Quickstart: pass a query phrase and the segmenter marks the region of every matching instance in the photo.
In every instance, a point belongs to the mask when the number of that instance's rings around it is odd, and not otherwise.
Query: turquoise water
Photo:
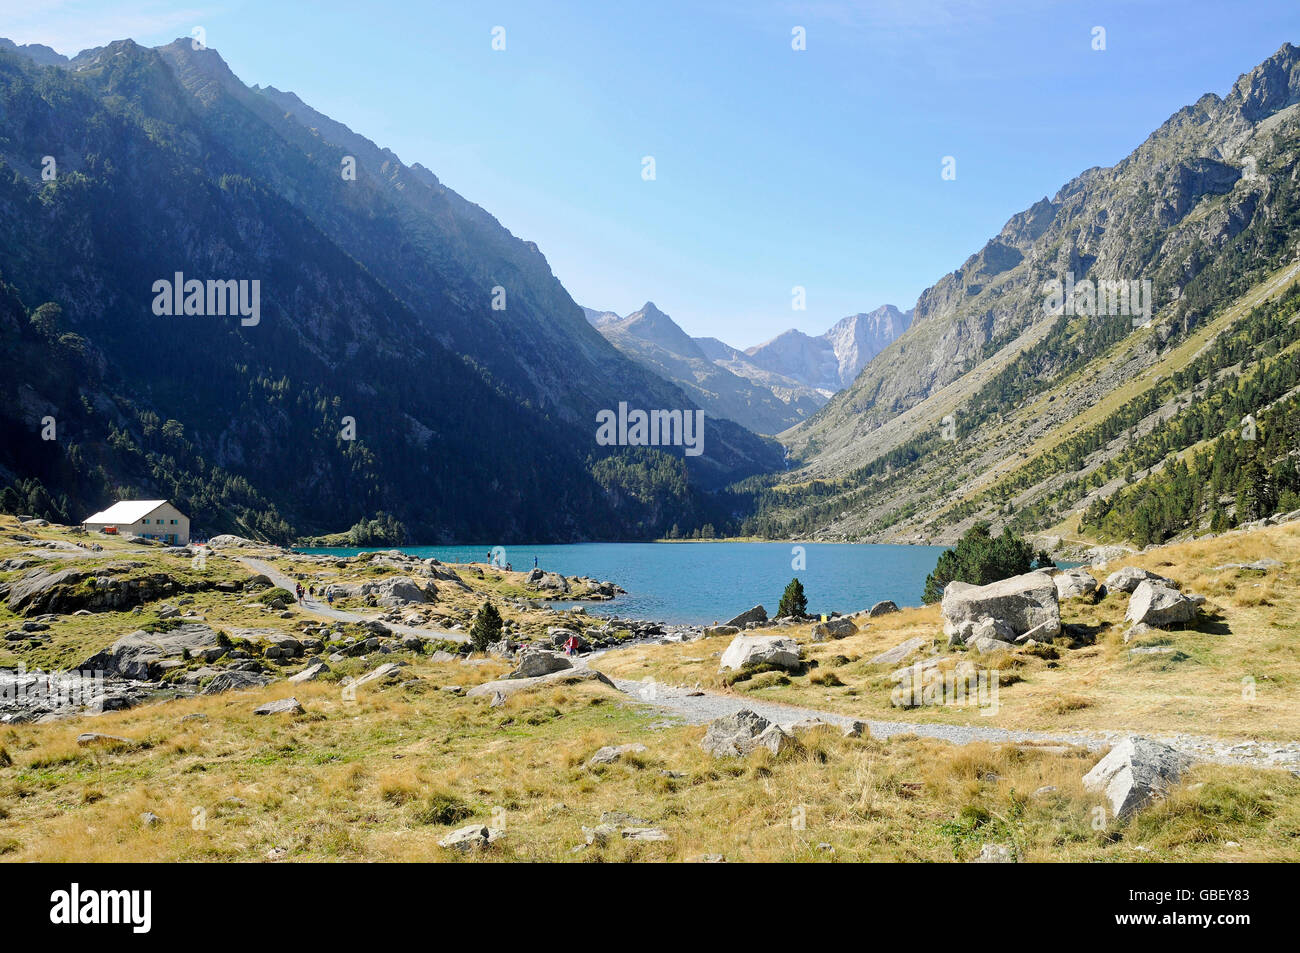
[[[589,612],[677,623],[705,624],[725,620],[761,602],[773,614],[786,585],[794,575],[802,580],[811,613],[852,612],[888,599],[902,606],[920,605],[924,582],[945,547],[875,544],[685,543],[599,543],[505,547],[505,558],[517,572],[532,569],[535,557],[543,570],[613,581],[628,591],[612,602],[584,603]],[[403,547],[402,551],[451,563],[488,563],[488,546]],[[305,549],[303,552],[354,555],[362,549]],[[791,567],[800,555],[794,550],[802,549],[803,568]]]

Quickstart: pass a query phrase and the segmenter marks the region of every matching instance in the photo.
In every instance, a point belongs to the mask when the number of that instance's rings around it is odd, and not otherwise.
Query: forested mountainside
[[[1300,50],[1288,44],[1238,80],[1225,98],[1210,93],[1176,113],[1128,157],[1112,168],[1091,169],[1011,220],[981,251],[921,295],[911,327],[820,413],[786,437],[798,464],[786,476],[752,479],[737,487],[741,505],[756,514],[736,528],[762,535],[947,541],[981,518],[1031,531],[1078,532],[1147,542],[1256,518],[1262,511],[1294,506],[1295,283],[1300,269]],[[1151,282],[1151,321],[1077,298],[1073,310],[1052,302],[1052,282]],[[1263,438],[1230,443],[1248,412],[1257,422]]]
[[[710,420],[702,455],[595,444],[595,414],[622,401],[648,409],[695,408],[689,396],[625,358],[590,327],[534,245],[515,238],[482,209],[286,93],[243,86],[214,51],[181,40],[153,51],[125,40],[60,63],[33,48],[0,48],[0,335],[5,338],[0,484],[9,484],[8,504],[74,522],[118,495],[173,497],[205,532],[231,530],[275,538],[337,530],[382,510],[396,516],[420,540],[638,538],[733,516],[708,489],[782,465],[780,448],[727,421]],[[260,288],[259,318],[156,315],[154,282],[182,279],[257,280]]]

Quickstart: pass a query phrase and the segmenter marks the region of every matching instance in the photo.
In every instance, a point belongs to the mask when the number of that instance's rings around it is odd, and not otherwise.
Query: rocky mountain
[[[870,313],[847,316],[822,336],[814,337],[793,329],[745,352],[712,337],[693,338],[650,303],[640,311],[622,318],[614,312],[583,308],[588,321],[618,348],[661,376],[683,387],[712,413],[727,417],[758,433],[778,433],[808,418],[857,375],[860,368],[907,327],[911,314],[886,305]]]
[[[1295,360],[1295,296],[1287,293],[1300,271],[1300,52],[1287,43],[1220,96],[1212,93],[1177,111],[1129,156],[1112,167],[1090,169],[1011,219],[983,248],[920,295],[911,325],[818,414],[783,437],[798,464],[787,477],[749,481],[759,514],[747,527],[758,532],[811,534],[827,538],[951,539],[979,518],[1070,535],[1087,515],[1093,530],[1107,524],[1105,504],[1133,481],[1156,480],[1124,497],[1126,509],[1152,507],[1143,534],[1157,526],[1156,538],[1206,528],[1219,508],[1225,521],[1244,519],[1258,506],[1234,500],[1231,483],[1246,469],[1267,474],[1251,493],[1280,500],[1296,450],[1284,442],[1256,441],[1215,479],[1224,496],[1191,500],[1185,475],[1166,485],[1161,474],[1177,460],[1210,478],[1212,462],[1193,463],[1215,437],[1236,432],[1244,413],[1269,414],[1284,429]]]
[[[850,384],[866,364],[908,328],[913,312],[902,312],[892,305],[885,305],[871,312],[854,314],[844,318],[822,335],[814,337],[793,328],[762,344],[747,349],[744,354],[751,364],[766,371],[779,374],[803,385],[823,391],[829,396]]]
[[[710,357],[702,343],[690,336],[650,301],[639,310],[622,318],[611,312],[597,312],[584,308],[588,321],[620,351],[657,375],[679,386],[711,416],[731,420],[757,433],[772,434],[779,433],[815,412],[825,402],[793,385],[779,388],[774,382],[752,380]]]
[[[622,355],[589,325],[534,244],[517,239],[482,209],[447,189],[426,168],[410,165],[307,106],[291,93],[242,85],[217,53],[184,39],[154,50],[124,40],[68,60],[26,47],[0,51],[0,276],[4,281],[4,440],[0,479],[73,511],[97,507],[120,490],[181,499],[200,526],[273,534],[338,530],[380,509],[395,511],[418,539],[537,539],[640,535],[663,531],[654,521],[703,522],[708,487],[782,465],[780,450],[727,420],[711,420],[702,456],[597,445],[594,415],[623,401],[647,408],[694,408],[691,397]],[[178,280],[258,282],[259,318],[159,314],[156,284]],[[58,421],[58,439],[40,440],[40,420]]]

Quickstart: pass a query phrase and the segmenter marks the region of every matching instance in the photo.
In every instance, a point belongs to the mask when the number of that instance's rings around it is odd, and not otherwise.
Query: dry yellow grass
[[[1113,593],[1096,605],[1078,599],[1062,603],[1063,622],[1081,627],[1087,635],[1062,639],[1053,651],[1000,653],[991,660],[947,649],[938,606],[910,609],[872,620],[861,633],[839,641],[810,643],[810,626],[772,631],[796,636],[817,665],[807,675],[737,684],[728,689],[719,674],[717,656],[731,640],[726,636],[673,646],[641,646],[612,653],[597,664],[608,674],[745,694],[862,717],[1060,731],[1107,729],[1280,740],[1300,740],[1300,523],[1168,546],[1116,561],[1093,573],[1100,580],[1123,565],[1137,565],[1176,579],[1186,590],[1208,596],[1198,628],[1139,638],[1127,646],[1122,640],[1128,595]],[[971,707],[927,706],[903,711],[890,705],[893,666],[868,664],[871,657],[915,636],[932,638],[936,652],[1000,670],[997,713],[982,713]],[[1283,568],[1264,573],[1213,569],[1221,564],[1253,562],[1266,557],[1284,562]],[[1181,655],[1130,657],[1133,646],[1171,644]],[[827,684],[827,670],[842,684]]]
[[[1080,778],[1097,758],[1084,751],[982,744],[957,747],[923,739],[844,739],[830,729],[804,734],[802,752],[777,759],[761,751],[745,759],[714,760],[698,747],[701,727],[649,727],[657,716],[607,689],[583,686],[512,698],[503,709],[435,690],[432,685],[468,679],[466,666],[414,664],[415,685],[360,691],[350,704],[329,684],[294,687],[309,714],[295,718],[256,718],[254,704],[285,694],[285,687],[164,704],[77,722],[7,729],[0,738],[13,763],[0,769],[0,859],[29,861],[332,860],[458,860],[436,842],[452,828],[468,822],[505,826],[507,837],[477,860],[687,860],[714,853],[732,860],[947,860],[972,858],[986,842],[1011,844],[1024,860],[1295,860],[1300,820],[1300,782],[1286,773],[1199,766],[1169,803],[1151,809],[1162,822],[1092,825],[1097,797],[1082,790]],[[613,841],[573,852],[606,810],[640,817],[669,835],[664,842]],[[585,761],[602,745],[636,740],[648,745],[646,754],[612,765],[588,769]],[[137,745],[103,750],[77,747],[75,734],[91,729],[135,738]],[[162,818],[155,827],[140,821],[144,811]]]
[[[468,665],[405,654],[401,683],[365,685],[351,701],[331,681],[151,704],[127,711],[54,723],[0,727],[0,861],[461,860],[437,844],[452,829],[468,822],[505,826],[506,838],[473,860],[687,860],[718,853],[730,860],[966,860],[985,843],[1008,843],[1025,860],[1296,860],[1300,820],[1300,782],[1289,773],[1199,765],[1172,796],[1127,824],[1093,824],[1098,797],[1082,790],[1081,778],[1098,757],[1081,749],[982,744],[959,747],[916,737],[845,739],[832,729],[805,733],[799,754],[715,760],[699,748],[703,727],[678,725],[612,689],[588,685],[514,696],[500,709],[441,690],[488,680],[506,671],[496,659]],[[1128,661],[1118,640],[1124,600],[1066,604],[1065,621],[1096,628],[1097,642],[980,660],[1006,672],[997,717],[941,708],[892,709],[887,669],[866,663],[872,655],[914,635],[938,636],[941,621],[936,606],[883,617],[853,638],[808,646],[820,664],[809,675],[741,683],[734,691],[861,715],[1019,727],[1175,729],[1211,734],[1295,737],[1296,577],[1300,530],[1292,527],[1165,548],[1127,561],[1169,574],[1208,598],[1227,632],[1170,633],[1190,659],[1164,667]],[[611,653],[597,664],[620,675],[724,688],[715,673],[724,638],[672,646],[643,646]],[[56,625],[54,645],[76,652],[140,623],[155,607],[138,616],[106,613]],[[578,848],[604,811],[622,811],[663,829],[669,840]],[[216,624],[266,622],[264,613],[206,592],[195,603]],[[598,747],[640,741],[648,751],[608,766],[586,766]],[[1277,574],[1215,573],[1211,567],[1267,556],[1287,562]],[[305,716],[255,717],[254,706],[292,693],[305,705]],[[82,748],[75,740],[83,730],[123,736],[130,742]],[[1255,673],[1258,697],[1250,705],[1240,702],[1239,668]],[[146,811],[162,819],[152,827],[140,820]],[[335,674],[364,666],[350,659]]]

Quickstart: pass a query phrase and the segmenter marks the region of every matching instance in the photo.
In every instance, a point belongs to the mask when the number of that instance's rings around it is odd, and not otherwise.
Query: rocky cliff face
[[[978,519],[1058,536],[1077,534],[1080,516],[1163,538],[1235,507],[1232,499],[1190,499],[1191,481],[1179,471],[1127,494],[1117,505],[1142,517],[1126,522],[1110,515],[1109,503],[1130,483],[1160,473],[1174,454],[1201,449],[1248,414],[1270,413],[1294,387],[1289,290],[1300,272],[1300,51],[1289,44],[1237,81],[1224,97],[1210,94],[1175,113],[1128,157],[1111,168],[1092,168],[1014,217],[985,246],[919,296],[912,324],[814,418],[782,436],[796,462],[787,476],[771,479],[750,527],[831,539],[952,540]],[[1144,314],[1101,292],[1103,282],[1136,283]],[[1061,287],[1074,281],[1073,309],[1065,309]],[[1290,472],[1275,453],[1257,464]],[[1275,435],[1288,425],[1279,410],[1270,425]],[[1240,477],[1216,471],[1221,489]]]
[[[909,329],[885,348],[848,388],[790,438],[791,450],[810,459],[831,454],[840,468],[864,461],[882,446],[867,436],[894,417],[980,366],[992,373],[1043,337],[1055,318],[1046,307],[1045,283],[1065,279],[1151,281],[1154,312],[1185,317],[1191,307],[1183,292],[1209,262],[1249,226],[1267,220],[1287,176],[1266,170],[1286,166],[1300,98],[1300,51],[1288,44],[1237,82],[1225,98],[1210,93],[1174,114],[1128,157],[1112,168],[1092,168],[1008,221],[997,237],[920,295]],[[1043,355],[1047,368],[1066,366],[1067,354]]]
[[[829,395],[849,385],[865,365],[907,329],[913,312],[902,312],[892,305],[885,305],[871,312],[854,314],[844,318],[822,335],[814,337],[793,329],[745,352],[747,359],[756,366],[792,379],[804,385],[824,391]]]

